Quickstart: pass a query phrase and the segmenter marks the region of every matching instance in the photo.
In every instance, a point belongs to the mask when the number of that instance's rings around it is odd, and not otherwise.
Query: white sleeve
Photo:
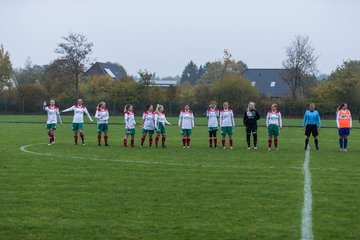
[[[61,125],[62,125],[62,121],[60,115],[59,109],[57,109],[56,114]]]
[[[166,117],[165,116],[164,114],[165,124],[171,125],[171,123],[167,121]]]
[[[219,121],[220,129],[222,126],[222,113],[220,112]]]
[[[233,111],[231,115],[232,119],[232,123],[233,127],[235,127],[235,123]]]
[[[350,120],[349,118],[350,122],[350,128],[352,128],[352,117],[350,112],[349,114]]]
[[[97,109],[94,117],[97,119],[99,119],[99,111]]]
[[[179,118],[178,126],[180,127],[182,122],[182,113],[180,113]]]
[[[155,130],[156,129],[157,129],[158,115],[159,114],[155,114],[154,119]]]
[[[75,107],[76,106],[73,106],[64,110],[62,110],[62,112],[66,112],[73,111]]]
[[[192,112],[192,127],[195,127],[194,122],[194,116]]]
[[[266,127],[268,127],[269,123],[269,117],[270,119],[269,112],[267,112],[266,119]]]
[[[84,109],[85,114],[86,114],[90,121],[93,121],[86,107]]]
[[[340,125],[339,123],[340,115],[338,110],[336,117],[337,128],[340,128]]]
[[[207,109],[206,114],[207,119],[209,116],[209,111]]]
[[[103,120],[106,120],[106,122],[109,118],[109,113],[107,109],[106,114]]]
[[[48,106],[44,106],[44,111],[48,112]]]
[[[280,112],[279,113],[279,123],[280,121],[279,125],[280,123],[280,128],[282,128],[282,116]]]
[[[124,117],[125,128],[128,129],[128,114],[126,113],[125,112]]]

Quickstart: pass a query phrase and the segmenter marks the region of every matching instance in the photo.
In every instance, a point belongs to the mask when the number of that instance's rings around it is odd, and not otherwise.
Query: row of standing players
[[[222,141],[222,148],[225,149],[226,136],[228,136],[230,150],[233,149],[233,129],[235,125],[233,110],[229,106],[228,102],[223,102],[223,110],[218,110],[216,104],[213,100],[210,104],[206,114],[208,120],[209,146],[217,148],[217,136],[218,126],[220,126]],[[143,147],[147,135],[149,135],[149,146],[153,145],[153,135],[156,131],[155,144],[157,146],[161,136],[161,146],[165,148],[166,134],[165,124],[171,125],[167,120],[164,113],[164,107],[158,104],[155,111],[152,105],[147,105],[147,111],[143,112],[141,133],[142,134],[140,147]],[[319,113],[315,109],[315,104],[311,103],[303,118],[303,128],[305,131],[305,151],[307,148],[311,134],[313,136],[316,149],[319,150],[318,138],[321,122]],[[271,150],[273,142],[276,150],[278,150],[278,138],[282,124],[282,118],[276,104],[272,104],[271,109],[267,112],[266,119],[266,125],[268,132],[268,150]],[[351,114],[346,104],[341,104],[338,109],[336,119],[339,136],[340,151],[347,151],[347,138],[350,133],[352,122]],[[244,113],[243,120],[246,132],[246,140],[248,149],[251,149],[251,134],[253,138],[253,148],[257,150],[257,121],[261,118],[253,102],[249,102],[247,109]],[[60,112],[62,113],[73,111],[74,115],[72,125],[72,129],[74,132],[74,143],[78,145],[78,133],[84,146],[85,140],[83,128],[84,123],[83,118],[84,113],[88,116],[89,120],[93,121],[87,109],[82,103],[82,99],[78,99],[77,104]],[[194,126],[194,117],[189,105],[185,105],[185,108],[180,112],[178,125],[182,136],[182,148],[190,148],[191,133]],[[97,119],[98,145],[101,146],[102,133],[104,136],[105,146],[108,146],[108,124],[109,114],[105,102],[100,102],[95,114],[95,118]],[[54,130],[56,130],[57,120],[62,125],[59,109],[55,105],[55,101],[51,98],[49,106],[44,101],[44,109],[47,113],[48,117],[46,127],[48,129],[49,141],[49,145],[55,144]],[[133,106],[130,104],[125,106],[124,113],[125,133],[124,140],[124,146],[127,147],[130,136],[130,146],[134,147],[135,126],[136,124],[134,115]]]

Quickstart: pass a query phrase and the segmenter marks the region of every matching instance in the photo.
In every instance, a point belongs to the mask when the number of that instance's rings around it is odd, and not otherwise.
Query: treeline
[[[288,96],[281,98],[268,98],[259,96],[258,90],[239,74],[248,67],[243,61],[235,60],[228,50],[224,50],[224,54],[221,59],[198,66],[191,60],[182,71],[180,84],[164,88],[154,86],[155,73],[144,70],[138,72],[139,77],[127,76],[125,68],[119,65],[126,77],[119,80],[113,80],[109,75],[85,77],[86,64],[93,45],[84,35],[71,33],[58,45],[55,52],[59,54],[59,58],[44,66],[33,65],[29,60],[25,67],[14,71],[18,82],[16,88],[11,82],[13,73],[9,53],[0,46],[0,114],[38,114],[42,112],[42,102],[53,97],[61,108],[74,104],[77,98],[82,98],[89,109],[95,109],[98,102],[102,100],[106,101],[112,114],[122,114],[124,104],[132,103],[136,112],[142,112],[146,105],[160,103],[164,105],[167,114],[177,114],[185,104],[189,104],[196,115],[204,114],[210,101],[217,101],[220,108],[223,101],[228,101],[235,114],[241,114],[249,101],[255,101],[257,108],[263,116],[273,102],[278,103],[282,112],[285,117],[301,117],[310,102],[314,102],[322,116],[334,117],[336,108],[340,103],[347,102],[353,114],[357,118],[360,108],[360,61],[350,60],[343,63],[334,70],[326,80],[317,80],[315,76],[317,57],[308,37],[298,36],[294,39],[286,50],[286,58],[283,62],[283,67],[287,70],[288,74],[284,80],[288,85],[290,90]]]

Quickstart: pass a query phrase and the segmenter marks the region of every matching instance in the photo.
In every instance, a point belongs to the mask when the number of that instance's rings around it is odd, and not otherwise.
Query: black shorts
[[[246,132],[247,134],[251,134],[252,131],[253,135],[255,133],[256,135],[257,131],[257,125],[247,125],[246,128]]]
[[[315,125],[313,124],[307,124],[305,130],[305,135],[308,137],[310,137],[311,133],[313,137],[315,137],[319,135],[318,131],[318,127],[315,123]]]

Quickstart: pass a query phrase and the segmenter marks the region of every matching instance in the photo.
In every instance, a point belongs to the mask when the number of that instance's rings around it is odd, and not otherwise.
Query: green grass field
[[[302,169],[305,157],[303,146],[303,131],[298,126],[302,120],[285,120],[279,143],[280,151],[268,151],[266,144],[266,128],[259,127],[259,150],[246,150],[244,130],[239,121],[234,133],[234,150],[208,149],[206,119],[196,118],[197,125],[193,131],[191,149],[182,149],[179,131],[176,126],[169,126],[167,130],[167,148],[122,148],[122,140],[124,131],[123,126],[115,123],[122,122],[122,117],[112,117],[109,134],[110,147],[97,147],[95,124],[85,124],[86,146],[72,144],[71,116],[64,117],[65,125],[56,129],[56,145],[47,147],[48,137],[44,128],[45,116],[0,116],[1,151],[0,168],[0,239],[167,239],[301,239],[302,208],[304,200],[304,175]],[[326,127],[320,131],[320,151],[315,151],[311,140],[310,169],[312,176],[312,219],[314,239],[360,239],[360,124],[356,121],[350,137],[348,153],[339,152],[335,125],[335,121],[323,121]],[[135,144],[139,145],[140,131],[138,126]],[[169,118],[176,125],[177,118]],[[25,145],[25,152],[19,149]]]

